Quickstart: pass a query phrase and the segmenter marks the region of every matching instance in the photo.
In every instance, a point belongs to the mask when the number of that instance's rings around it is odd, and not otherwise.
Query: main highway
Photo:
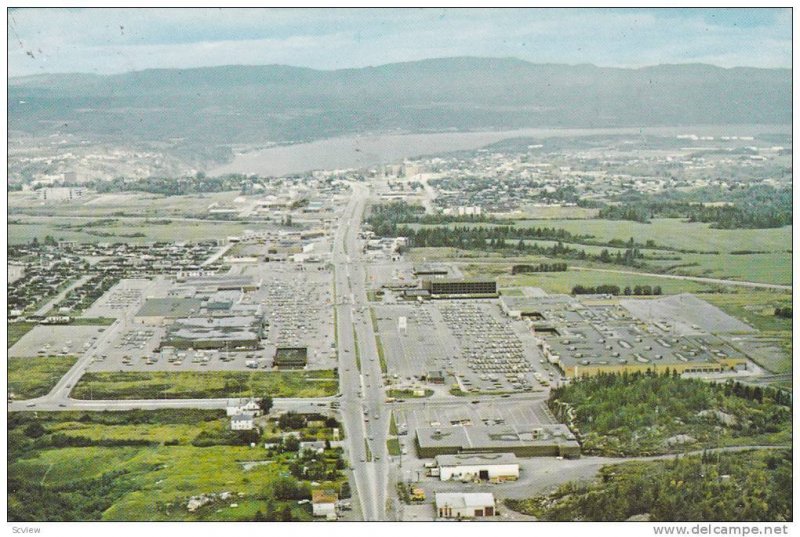
[[[340,410],[347,438],[356,490],[364,520],[371,521],[386,520],[386,505],[389,469],[386,443],[390,417],[384,406],[385,396],[382,375],[366,292],[366,276],[358,243],[358,233],[369,191],[365,185],[351,182],[352,194],[334,238],[333,255],[338,344],[340,389],[341,393]]]

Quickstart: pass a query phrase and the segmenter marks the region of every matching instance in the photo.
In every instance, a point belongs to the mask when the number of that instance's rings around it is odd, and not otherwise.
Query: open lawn
[[[75,364],[77,358],[72,356],[64,357],[34,357],[18,358],[10,357],[7,364],[8,380],[7,390],[9,394],[13,394],[14,399],[27,399],[39,397],[47,394],[64,374]]]
[[[229,372],[108,372],[86,373],[76,385],[71,395],[78,399],[159,399],[215,398],[269,395],[273,397],[320,397],[334,395],[338,389],[338,381],[333,371],[329,370],[314,371]]]

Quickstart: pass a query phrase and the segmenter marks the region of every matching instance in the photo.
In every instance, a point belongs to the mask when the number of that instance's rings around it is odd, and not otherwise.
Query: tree
[[[300,442],[298,438],[294,435],[290,435],[284,439],[283,446],[286,451],[299,451]]]
[[[273,406],[273,400],[271,396],[267,395],[262,397],[259,401],[259,407],[263,414],[265,415],[269,414],[270,410]]]
[[[44,435],[46,432],[45,428],[38,422],[33,422],[26,427],[24,431],[26,436],[30,438],[38,438]]]

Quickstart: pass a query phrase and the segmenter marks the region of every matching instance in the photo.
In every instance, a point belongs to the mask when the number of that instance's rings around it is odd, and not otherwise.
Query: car
[[[380,459],[380,457],[378,456],[374,456],[374,460],[377,461],[381,460]]]
[[[25,406],[28,407],[33,407],[37,404],[35,403],[29,403]]]
[[[65,404],[61,403],[60,402],[58,406],[62,408],[65,408],[66,406]]]
[[[481,402],[478,400],[474,400],[470,402],[473,404],[478,404]]]
[[[373,419],[377,419],[375,420],[379,419],[379,415],[377,414],[376,413],[373,417]]]
[[[505,394],[500,397],[504,398],[510,398],[510,394]]]

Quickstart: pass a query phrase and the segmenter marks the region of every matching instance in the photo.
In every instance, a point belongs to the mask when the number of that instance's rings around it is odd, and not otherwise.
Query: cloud
[[[47,72],[77,72],[112,73],[156,67],[194,67],[211,65],[279,63],[325,69],[362,66],[455,55],[512,56],[535,62],[564,63],[592,63],[604,66],[640,66],[661,63],[709,62],[726,67],[742,65],[788,68],[791,64],[791,13],[787,10],[530,9],[513,10],[461,9],[23,9],[9,12],[8,57],[10,76]]]

